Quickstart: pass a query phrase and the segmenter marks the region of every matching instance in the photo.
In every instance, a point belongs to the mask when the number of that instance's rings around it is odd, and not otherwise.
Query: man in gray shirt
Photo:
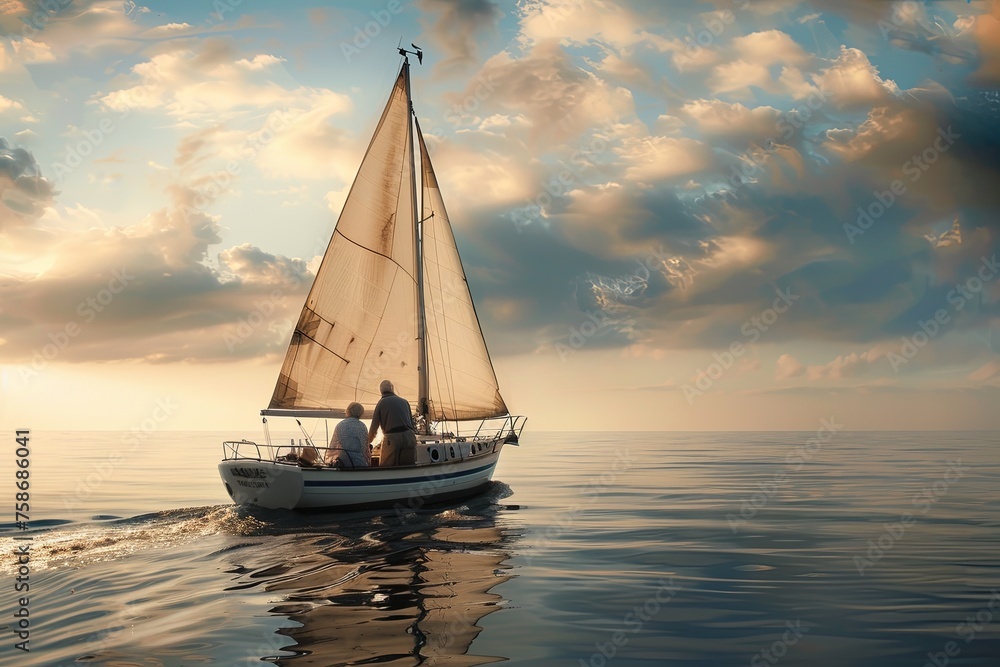
[[[404,399],[396,395],[392,383],[388,380],[383,380],[380,385],[382,397],[374,409],[368,435],[369,444],[373,441],[380,427],[384,435],[379,467],[415,465],[416,439],[409,403]]]

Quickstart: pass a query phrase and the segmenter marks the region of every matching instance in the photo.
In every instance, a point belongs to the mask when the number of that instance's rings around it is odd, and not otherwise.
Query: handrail
[[[296,463],[300,462],[317,467],[330,467],[337,460],[336,453],[344,451],[342,447],[321,447],[310,444],[298,446],[294,444],[286,445],[260,444],[254,441],[244,439],[238,440],[223,441],[223,460],[248,460]],[[516,443],[528,419],[524,416],[507,415],[503,417],[499,426],[486,428],[487,423],[501,418],[482,419],[475,435],[470,438],[466,436],[440,436],[440,442],[492,442],[494,450],[501,442]],[[313,449],[317,455],[312,463],[300,459],[302,449]],[[250,455],[245,451],[252,447],[256,456]]]

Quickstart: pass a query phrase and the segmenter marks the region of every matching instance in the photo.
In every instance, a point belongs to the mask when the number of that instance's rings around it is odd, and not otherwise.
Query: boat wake
[[[32,530],[20,531],[12,524],[0,525],[0,549],[9,554],[22,542],[14,537],[31,537],[32,572],[66,568],[79,568],[93,563],[115,561],[146,550],[177,547],[212,536],[257,537],[316,533],[328,535],[333,531],[360,538],[385,528],[385,515],[397,516],[393,510],[346,513],[303,513],[228,505],[219,505],[168,510],[125,518],[105,515],[93,516],[90,522],[82,523],[59,519],[32,522]],[[398,519],[437,522],[449,520],[458,508],[484,508],[511,494],[508,485],[493,481],[486,492],[463,503],[418,510],[408,510]],[[6,558],[0,565],[0,574],[11,574],[17,569],[17,562]],[[245,544],[229,544],[224,549],[237,548]]]
[[[20,531],[9,525],[3,526],[0,535],[0,549],[9,552],[25,542],[14,537],[31,537],[32,571],[39,572],[55,568],[77,568],[91,563],[117,560],[143,550],[176,546],[216,534],[252,535],[264,525],[260,520],[234,506],[224,505],[169,510],[127,518],[107,516],[95,516],[91,522],[81,523],[59,520],[32,522],[32,530]],[[0,568],[0,572],[10,574],[18,563],[5,560]]]

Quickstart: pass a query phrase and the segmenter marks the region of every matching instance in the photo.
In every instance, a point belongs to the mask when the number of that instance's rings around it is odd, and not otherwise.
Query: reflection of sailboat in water
[[[263,582],[269,592],[285,599],[270,611],[302,625],[281,630],[275,646],[296,655],[269,659],[278,664],[299,667],[374,663],[393,666],[429,664],[476,665],[505,660],[501,657],[468,655],[469,649],[482,629],[477,624],[481,618],[499,609],[504,598],[490,590],[510,577],[501,563],[508,558],[511,538],[496,522],[496,507],[488,496],[470,506],[430,513],[414,513],[398,518],[392,515],[369,516],[346,522],[341,518],[295,539],[293,552],[298,554],[285,566],[275,567],[272,555],[267,566],[251,571],[242,569],[245,584]],[[325,531],[346,536],[339,540]]]

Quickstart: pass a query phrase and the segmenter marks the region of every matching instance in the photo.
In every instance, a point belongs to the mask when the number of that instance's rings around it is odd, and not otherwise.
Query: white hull
[[[488,441],[423,444],[418,446],[417,465],[386,468],[375,467],[355,469],[301,467],[296,463],[240,458],[226,459],[219,464],[219,471],[228,492],[236,504],[289,509],[326,508],[334,509],[397,506],[404,509],[418,509],[426,503],[473,495],[491,480],[504,441],[497,439]],[[431,459],[432,455],[440,462],[434,463]]]

